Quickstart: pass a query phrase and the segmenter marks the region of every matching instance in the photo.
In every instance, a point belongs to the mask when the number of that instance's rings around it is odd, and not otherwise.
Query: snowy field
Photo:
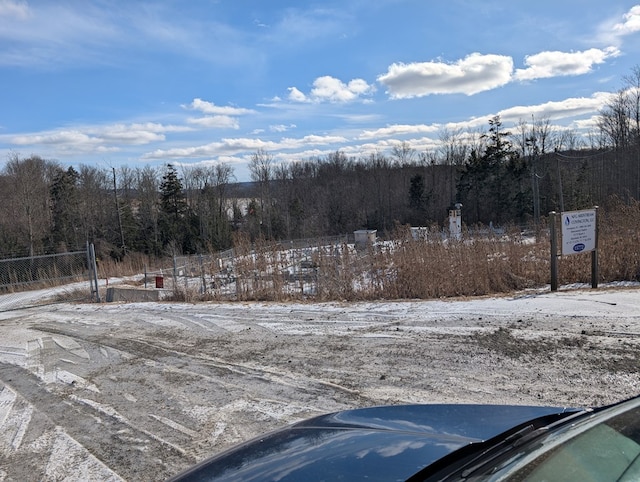
[[[578,286],[563,287],[560,292],[536,291],[502,297],[446,301],[386,301],[362,303],[204,303],[60,304],[0,313],[0,480],[104,480],[155,481],[164,479],[230,445],[303,418],[330,411],[384,404],[419,403],[484,403],[583,406],[604,404],[640,394],[640,286],[616,285],[593,290]]]

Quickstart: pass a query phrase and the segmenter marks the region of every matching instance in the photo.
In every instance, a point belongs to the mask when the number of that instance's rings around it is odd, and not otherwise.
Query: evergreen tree
[[[481,222],[487,224],[493,221],[498,223],[523,220],[531,211],[531,190],[526,163],[518,154],[508,140],[510,133],[503,131],[499,115],[489,120],[490,127],[485,148],[481,154],[473,150],[463,168],[458,185],[459,198],[465,207],[467,222]]]
[[[412,211],[411,220],[411,224],[419,226],[424,224],[426,220],[427,207],[429,196],[426,191],[424,176],[421,174],[416,174],[410,178],[409,199],[409,205]]]
[[[79,174],[72,166],[65,171],[60,168],[54,177],[50,189],[50,193],[52,205],[52,219],[51,242],[54,249],[63,251],[80,248],[87,240],[82,238],[82,234],[80,231],[79,206],[78,185]]]
[[[197,224],[193,220],[185,198],[182,182],[179,177],[176,170],[173,165],[169,164],[163,176],[160,186],[160,216],[159,220],[161,241],[164,247],[170,245],[185,252],[193,252],[195,249],[194,234],[194,223],[197,230]]]

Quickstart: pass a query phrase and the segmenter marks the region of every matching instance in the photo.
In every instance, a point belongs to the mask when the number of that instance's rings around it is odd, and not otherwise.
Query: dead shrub
[[[347,243],[306,247],[304,256],[296,261],[289,243],[278,244],[261,238],[252,243],[248,235],[236,232],[233,241],[234,253],[232,273],[225,271],[235,285],[234,300],[281,301],[312,298],[319,301],[340,300],[350,301],[380,299],[425,299],[488,295],[542,287],[550,282],[550,241],[547,227],[543,225],[536,230],[536,235],[524,236],[519,228],[511,227],[497,235],[493,230],[480,226],[465,232],[459,240],[447,238],[439,226],[432,226],[420,232],[420,237],[415,240],[408,226],[398,226],[388,239],[359,250]],[[640,281],[640,202],[625,203],[613,198],[599,213],[599,282],[624,281]],[[591,257],[585,254],[558,257],[559,283],[589,283],[591,275]],[[104,274],[137,273],[148,261],[145,257],[131,255],[118,264],[104,263],[101,267]],[[184,293],[178,292],[174,296],[186,301],[201,299],[219,299],[222,294],[194,293],[185,288]]]
[[[476,296],[499,292],[511,291],[539,285],[544,282],[547,274],[540,273],[540,256],[542,252],[542,241],[525,242],[516,231],[501,237],[471,238],[468,232],[459,240],[437,238],[434,233],[422,239],[413,239],[407,228],[400,228],[393,236],[395,241],[388,243],[372,254],[371,283],[369,297],[402,298],[417,298],[422,299],[461,296]]]
[[[268,301],[283,301],[291,297],[286,284],[286,273],[287,259],[280,246],[273,243],[267,243],[263,238],[259,238],[252,244],[247,235],[240,233],[234,237],[236,292],[236,299],[245,301],[249,300]]]

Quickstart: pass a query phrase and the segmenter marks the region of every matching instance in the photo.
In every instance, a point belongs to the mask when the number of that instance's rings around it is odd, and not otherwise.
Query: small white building
[[[356,248],[360,248],[372,245],[376,242],[377,234],[377,230],[358,230],[354,231],[354,235],[355,243]]]

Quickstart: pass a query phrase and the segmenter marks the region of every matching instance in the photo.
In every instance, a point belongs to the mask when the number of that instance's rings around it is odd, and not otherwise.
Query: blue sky
[[[552,125],[585,133],[593,128],[594,117],[610,95],[623,87],[623,77],[640,64],[640,1],[567,0],[483,0],[334,0],[318,1],[252,0],[161,0],[147,1],[91,0],[0,0],[0,168],[10,157],[36,155],[68,165],[126,166],[209,165],[224,161],[234,168],[237,180],[248,180],[247,159],[260,148],[270,153],[277,162],[311,158],[340,150],[355,157],[386,151],[403,140],[419,152],[436,149],[444,131],[484,129],[490,116],[500,114],[506,126],[520,120],[549,119]]]

